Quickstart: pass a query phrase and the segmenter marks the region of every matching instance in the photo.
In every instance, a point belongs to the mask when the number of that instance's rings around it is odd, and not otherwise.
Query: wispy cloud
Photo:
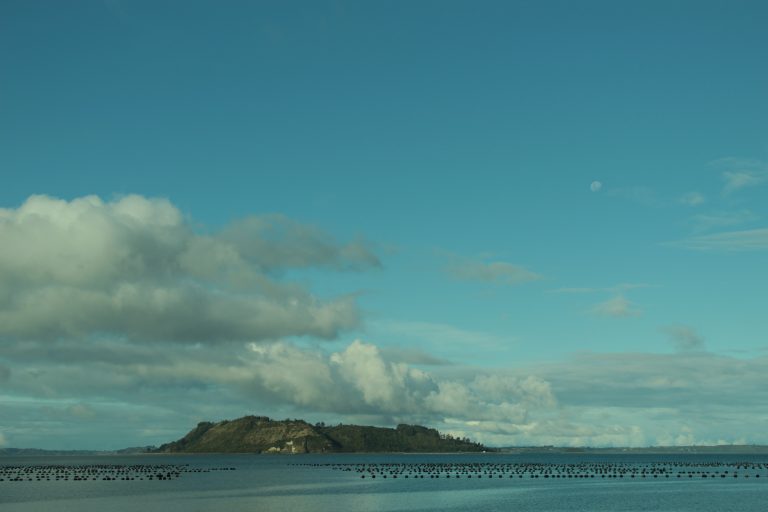
[[[760,160],[747,158],[729,157],[713,160],[709,165],[726,169],[722,174],[722,178],[725,183],[723,191],[724,194],[730,194],[738,191],[742,189],[759,185],[768,181],[768,164]]]
[[[618,318],[635,316],[639,316],[643,311],[633,306],[635,305],[622,295],[618,295],[595,305],[591,311],[597,315]]]
[[[66,413],[73,417],[81,419],[91,419],[96,417],[96,412],[87,404],[82,403],[78,403],[70,406],[65,409]]]
[[[667,245],[691,250],[710,251],[737,252],[744,251],[764,250],[768,249],[768,227],[759,229],[725,232],[707,235],[696,236],[677,241],[665,243]]]
[[[734,157],[722,157],[708,162],[708,165],[721,168],[758,168],[766,166],[764,162],[760,160],[752,158]]]
[[[699,232],[708,231],[712,229],[722,228],[739,225],[758,220],[760,216],[749,210],[739,210],[741,211],[703,213],[692,216],[690,221],[693,225],[694,232]]]
[[[616,197],[631,201],[647,207],[654,207],[659,205],[659,200],[654,189],[646,186],[631,186],[629,187],[619,187],[609,189],[606,194],[609,196]]]
[[[503,337],[487,332],[459,328],[448,324],[418,321],[388,321],[384,322],[372,322],[372,325],[387,335],[392,335],[425,342],[435,347],[445,348],[450,345],[495,348],[507,345],[516,339],[511,336]]]
[[[704,340],[694,328],[686,325],[671,325],[662,327],[662,331],[667,334],[669,340],[678,351],[687,351],[700,350],[704,348]]]
[[[768,361],[764,356],[747,359],[712,354],[704,351],[687,351],[669,354],[635,353],[589,353],[576,355],[568,360],[526,370],[550,383],[558,401],[575,413],[574,422],[596,426],[615,422],[622,425],[638,425],[651,444],[675,444],[676,432],[687,431],[686,424],[691,427],[697,444],[732,443],[746,436],[753,442],[765,442],[768,438],[762,433],[756,435],[748,424],[759,410],[761,415],[768,413],[761,391],[764,387]]]
[[[516,285],[541,279],[542,276],[520,265],[502,261],[486,261],[453,256],[452,261],[443,268],[444,272],[455,279],[466,281],[471,281],[507,285]]]
[[[698,206],[706,202],[706,197],[701,193],[696,191],[692,191],[687,193],[680,197],[679,201],[683,204],[690,206]]]
[[[423,350],[413,348],[390,346],[380,348],[382,355],[389,360],[396,363],[404,363],[410,365],[441,366],[453,365],[454,363],[444,358],[438,357]]]
[[[607,290],[603,288],[581,287],[563,287],[556,289],[550,290],[547,292],[552,293],[577,294],[581,294],[592,293]]]
[[[606,287],[566,287],[550,290],[549,293],[581,294],[605,292],[614,293],[620,293],[629,290],[643,288],[652,288],[657,286],[655,285],[644,283],[621,283],[614,286]]]
[[[768,173],[754,170],[736,170],[732,171],[725,171],[722,176],[725,182],[724,193],[729,194],[735,192],[744,188],[756,186],[768,181]]]

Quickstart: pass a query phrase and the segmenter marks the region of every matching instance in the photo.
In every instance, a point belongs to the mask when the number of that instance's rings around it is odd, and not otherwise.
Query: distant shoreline
[[[691,445],[689,446],[662,446],[640,447],[608,447],[602,448],[592,447],[500,447],[495,449],[500,453],[512,454],[527,453],[549,453],[566,455],[570,454],[581,455],[622,454],[653,454],[666,455],[689,454],[768,454],[768,445]]]
[[[408,455],[416,456],[423,455],[487,455],[546,454],[569,455],[638,455],[642,454],[665,455],[768,455],[768,445],[713,445],[710,446],[635,447],[611,448],[579,447],[556,447],[552,446],[534,447],[491,447],[485,452],[405,452],[401,451],[383,452],[337,452],[305,454],[301,453],[291,454],[243,452],[212,452],[202,453],[188,452],[160,453],[149,451],[152,447],[140,448],[131,448],[120,450],[50,450],[31,448],[0,448],[0,457],[27,456],[31,457],[58,456],[127,456],[150,455],[262,455],[266,456],[297,455]]]

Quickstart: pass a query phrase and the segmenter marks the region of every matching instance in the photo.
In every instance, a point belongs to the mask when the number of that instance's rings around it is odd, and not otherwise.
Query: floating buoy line
[[[444,479],[505,480],[537,479],[543,481],[568,479],[583,480],[666,480],[670,481],[695,480],[721,481],[727,479],[749,479],[753,481],[768,481],[768,462],[719,462],[683,462],[617,463],[602,462],[554,463],[433,462],[349,463],[299,463],[290,465],[337,471],[350,474],[361,479]],[[191,473],[208,473],[222,471],[235,471],[235,467],[191,467],[187,464],[88,464],[79,465],[0,465],[0,485],[16,482],[50,481],[73,482],[98,481],[171,481]]]
[[[12,482],[49,481],[82,482],[87,481],[169,481],[177,479],[188,473],[208,473],[216,471],[233,471],[235,467],[192,468],[187,464],[140,464],[132,465],[110,464],[88,464],[86,465],[0,465],[0,484]]]
[[[768,482],[768,463],[746,462],[673,462],[627,463],[590,462],[572,463],[505,463],[471,462],[466,463],[452,462],[431,462],[427,463],[319,463],[294,465],[323,468],[350,473],[362,479],[506,479],[530,479],[553,480],[562,479],[673,480],[707,479],[711,480],[734,479],[762,479]]]

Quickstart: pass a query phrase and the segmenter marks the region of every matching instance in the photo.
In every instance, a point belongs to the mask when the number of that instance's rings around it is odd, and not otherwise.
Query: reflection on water
[[[0,467],[58,466],[81,467],[95,466],[122,475],[125,479],[61,479],[66,471],[51,469],[41,480],[0,481],[0,508],[5,512],[50,510],[96,512],[111,511],[180,512],[220,510],[235,511],[312,511],[369,510],[392,511],[542,511],[698,511],[760,510],[768,494],[767,466],[761,457],[685,456],[585,456],[475,455],[334,455],[272,456],[240,455],[13,458],[0,459]],[[169,479],[130,479],[118,468],[143,467],[184,468]],[[429,468],[434,473],[415,478],[419,468]],[[377,470],[380,478],[360,478]]]

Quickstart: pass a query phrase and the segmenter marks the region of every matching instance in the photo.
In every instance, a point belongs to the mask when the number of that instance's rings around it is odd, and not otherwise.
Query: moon
[[[590,189],[592,192],[596,192],[600,191],[603,185],[600,181],[593,181],[590,185]]]

